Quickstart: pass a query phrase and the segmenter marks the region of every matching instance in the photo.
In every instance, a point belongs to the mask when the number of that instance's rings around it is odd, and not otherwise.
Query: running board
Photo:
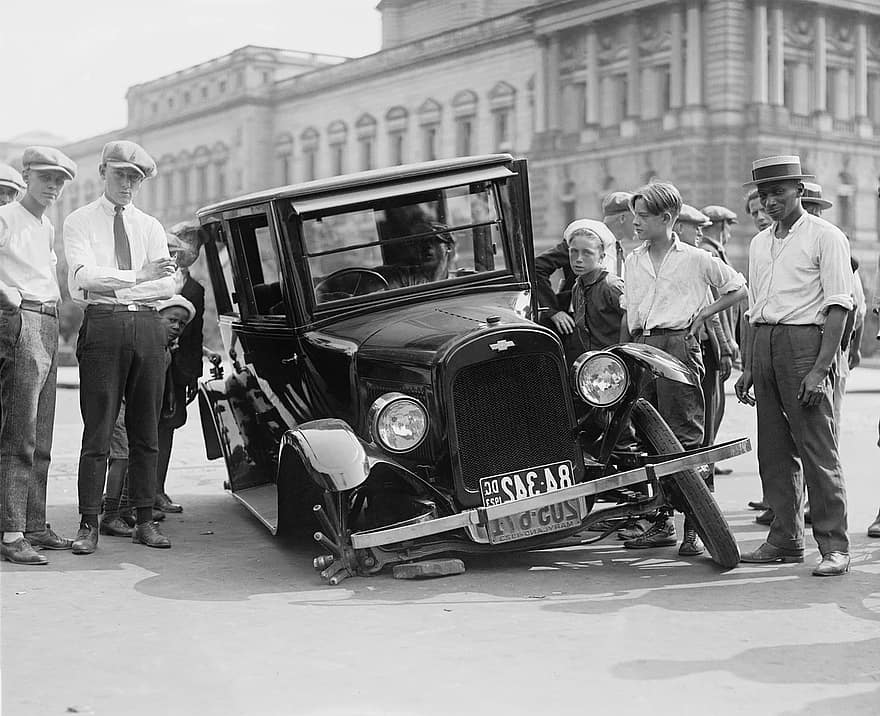
[[[246,488],[232,493],[233,497],[239,501],[267,527],[273,536],[277,534],[278,524],[278,502],[277,487],[275,483],[268,483],[254,487]]]

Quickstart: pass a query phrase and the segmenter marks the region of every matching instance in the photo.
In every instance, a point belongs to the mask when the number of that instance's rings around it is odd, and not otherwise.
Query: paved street
[[[805,565],[747,566],[724,572],[706,558],[678,559],[674,548],[632,553],[611,538],[597,545],[498,558],[468,559],[465,575],[430,581],[397,581],[389,575],[347,581],[335,588],[323,586],[311,566],[315,548],[276,540],[222,489],[224,471],[220,462],[205,463],[196,412],[178,435],[168,490],[187,510],[166,520],[163,529],[175,542],[172,551],[150,550],[123,539],[102,537],[95,556],[51,553],[48,568],[2,565],[2,713],[7,716],[86,714],[312,715],[569,714],[877,714],[880,702],[880,542],[864,536],[880,502],[880,450],[876,447],[880,370],[861,369],[854,375],[844,407],[842,450],[849,486],[853,569],[844,579],[820,579],[809,576],[818,553],[810,536]],[[75,471],[80,435],[77,390],[59,390],[55,456],[50,481],[49,518],[57,532],[72,536],[77,525]],[[719,480],[716,495],[742,545],[754,549],[766,534],[745,503],[761,496],[753,452],[730,461],[734,474]],[[721,439],[755,434],[753,410],[731,403]]]

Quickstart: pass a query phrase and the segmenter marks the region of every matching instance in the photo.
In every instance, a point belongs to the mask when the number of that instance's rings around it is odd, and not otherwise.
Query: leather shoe
[[[27,539],[22,537],[11,543],[3,543],[0,546],[0,554],[2,554],[2,559],[18,564],[29,565],[43,565],[48,564],[48,559],[43,555],[37,553]]]
[[[154,499],[154,507],[162,512],[173,513],[179,513],[183,511],[182,505],[175,503],[173,503],[167,493],[157,493]]]
[[[56,534],[47,522],[44,530],[37,532],[28,532],[24,533],[25,539],[29,542],[32,547],[53,550],[62,550],[71,549],[73,544],[73,540],[61,537]]]
[[[815,576],[837,576],[842,575],[848,572],[850,567],[850,554],[843,552],[833,551],[824,555],[821,561],[811,573]]]
[[[154,507],[152,513],[152,521],[157,522],[162,521],[166,519],[166,514],[162,511]]]
[[[714,469],[715,474],[724,476],[732,474],[733,470],[732,468],[723,468],[716,466]]]
[[[754,519],[757,524],[768,526],[773,522],[774,516],[773,510],[768,508]]]
[[[683,541],[679,548],[678,552],[679,556],[697,556],[704,553],[704,548],[695,530],[686,528]]]
[[[804,560],[803,550],[786,550],[776,547],[765,542],[756,550],[741,555],[740,561],[746,563],[766,564],[779,562],[784,563],[802,563]]]
[[[160,532],[158,525],[154,522],[149,522],[136,525],[132,533],[132,542],[136,544],[142,544],[150,547],[159,548],[172,548],[171,540]]]
[[[867,536],[874,538],[880,538],[880,513],[879,511],[876,520],[867,528]]]
[[[96,549],[98,541],[99,531],[98,527],[85,526],[81,526],[78,531],[72,546],[72,550],[74,554],[92,554]]]
[[[749,501],[748,506],[750,509],[764,511],[770,508],[769,506],[763,499],[759,501]]]
[[[124,537],[130,537],[133,530],[117,515],[108,519],[106,515],[101,521],[100,528],[100,534],[111,536]]]

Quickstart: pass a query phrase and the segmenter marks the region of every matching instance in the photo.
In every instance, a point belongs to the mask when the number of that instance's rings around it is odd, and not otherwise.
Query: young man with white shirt
[[[80,528],[73,546],[74,554],[94,553],[98,541],[100,505],[109,452],[110,436],[124,396],[126,404],[126,423],[130,452],[129,473],[129,499],[137,514],[132,542],[168,549],[172,544],[152,520],[152,506],[155,498],[158,449],[158,427],[165,373],[165,331],[154,303],[178,293],[183,282],[168,251],[165,231],[159,222],[131,204],[142,182],[156,173],[156,163],[143,148],[131,141],[110,141],[103,148],[99,170],[105,190],[98,199],[68,215],[63,229],[70,293],[85,309],[77,345],[80,374],[81,411],[84,427],[78,474]]]
[[[704,403],[700,385],[704,370],[698,335],[701,327],[711,317],[746,297],[745,280],[743,276],[707,252],[679,240],[673,229],[682,207],[682,200],[676,186],[658,181],[640,189],[632,196],[633,226],[637,237],[645,242],[626,257],[623,301],[626,317],[621,326],[620,342],[637,341],[664,350],[685,363],[695,375],[695,385],[690,387],[658,377],[648,398],[663,416],[685,449],[694,449],[703,446]],[[624,543],[625,547],[633,549],[675,545],[675,530],[669,513],[661,512],[653,525],[643,534]],[[692,525],[686,523],[684,540],[679,553],[686,555],[699,554],[702,550]],[[711,288],[716,289],[720,297],[709,304],[706,296]]]
[[[757,407],[759,472],[773,517],[767,539],[759,548],[742,556],[743,563],[804,562],[803,490],[805,481],[811,508],[813,534],[823,558],[812,574],[819,576],[835,576],[847,573],[850,565],[846,494],[833,415],[833,387],[837,378],[835,368],[847,315],[853,306],[850,256],[847,238],[836,226],[803,210],[804,180],[814,178],[802,173],[799,156],[766,157],[753,163],[751,184],[756,186],[764,210],[774,223],[753,237],[749,250],[749,303],[743,371],[735,386],[738,400]]]
[[[34,549],[70,549],[73,541],[57,536],[46,522],[47,483],[53,434],[57,365],[59,288],[55,272],[54,227],[44,213],[60,196],[66,183],[76,175],[76,164],[55,148],[33,146],[25,149],[23,155],[23,178],[28,188],[22,199],[0,207],[0,512],[2,535],[2,558],[15,563],[34,565],[48,564],[48,559]]]

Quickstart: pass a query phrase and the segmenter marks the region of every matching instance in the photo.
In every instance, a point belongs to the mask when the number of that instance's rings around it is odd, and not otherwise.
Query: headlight
[[[575,389],[584,401],[595,407],[608,407],[618,402],[624,394],[629,384],[628,370],[622,360],[613,354],[605,352],[588,352],[581,355],[575,362],[572,369],[572,375]]]
[[[426,408],[416,399],[403,394],[394,392],[385,394],[374,401],[369,412],[368,419],[373,440],[390,452],[401,453],[413,450],[423,441],[427,433],[429,423]]]

